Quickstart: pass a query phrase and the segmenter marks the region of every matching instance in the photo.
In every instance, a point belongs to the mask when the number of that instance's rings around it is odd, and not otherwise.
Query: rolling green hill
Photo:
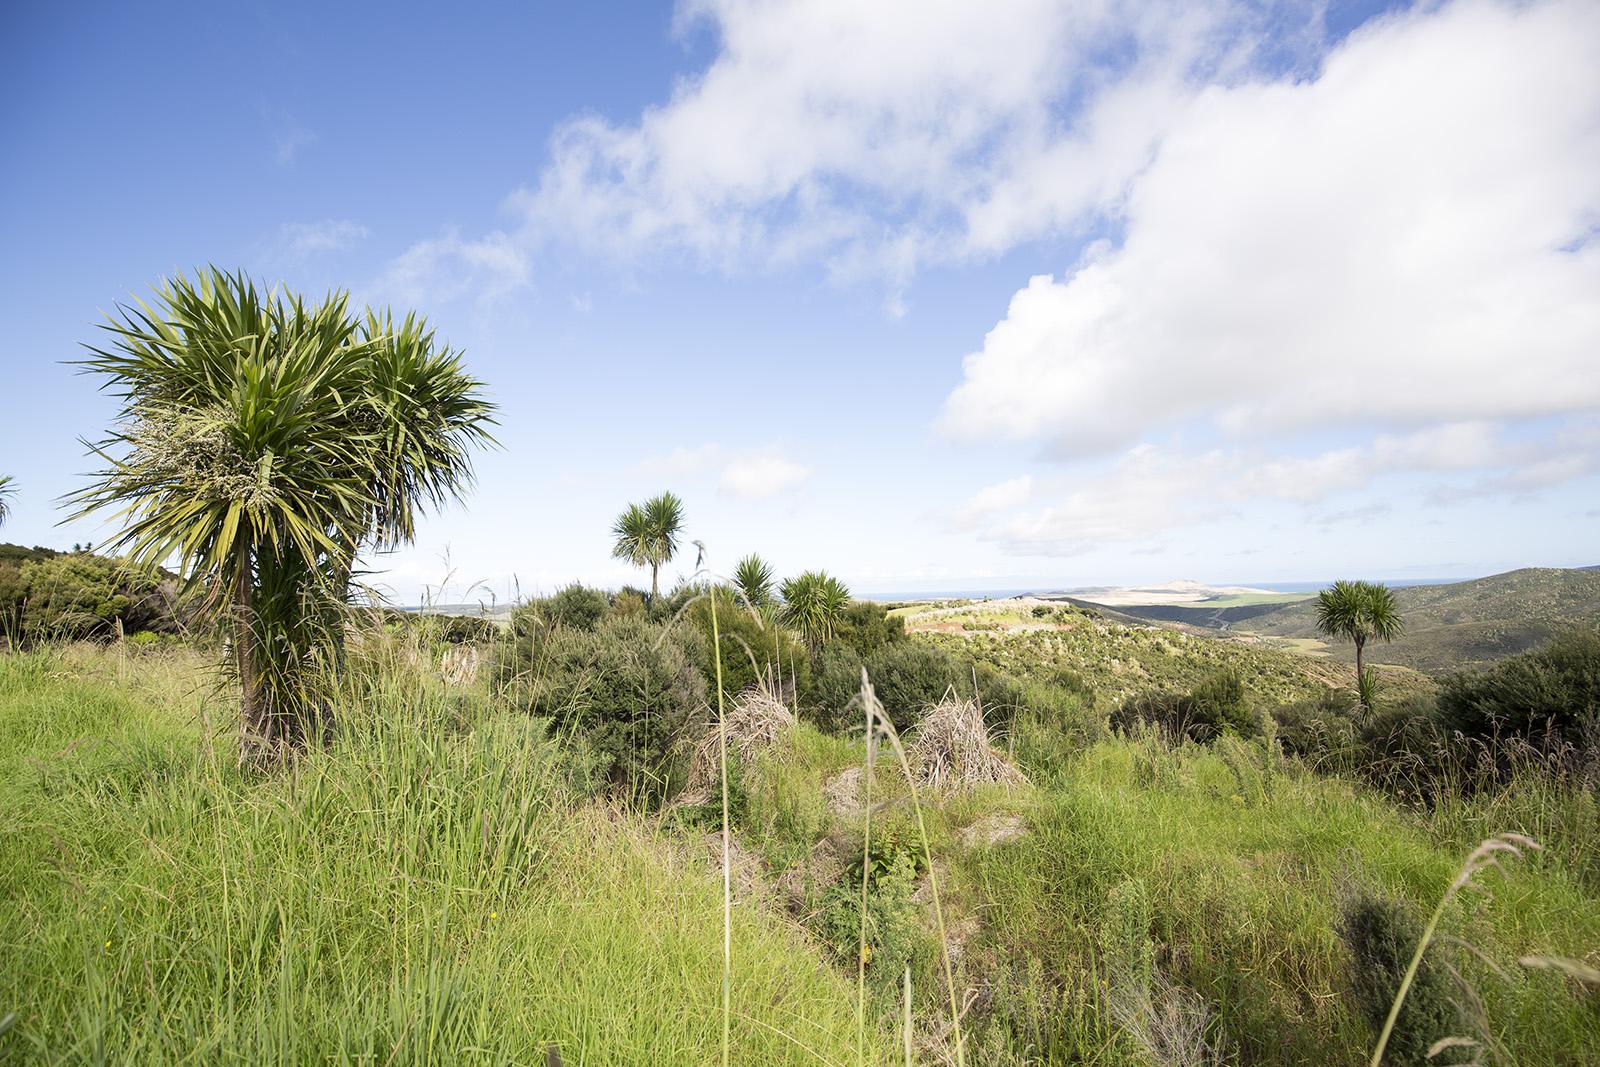
[[[1406,622],[1406,634],[1394,643],[1368,645],[1367,661],[1431,671],[1486,665],[1536,646],[1567,625],[1600,621],[1600,572],[1584,569],[1527,568],[1465,582],[1395,589],[1396,602]],[[1317,637],[1314,599],[1244,615],[1252,609],[1234,609],[1223,616],[1234,629],[1263,636],[1296,639]],[[1353,659],[1353,646],[1336,641],[1328,646],[1335,659]]]

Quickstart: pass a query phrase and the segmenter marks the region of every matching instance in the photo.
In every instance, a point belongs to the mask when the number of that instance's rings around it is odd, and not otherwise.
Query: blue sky
[[[609,526],[624,505],[672,489],[719,570],[758,550],[783,574],[824,567],[861,592],[1370,577],[1466,577],[1520,567],[1600,564],[1600,4],[1563,0],[1426,4],[905,2],[703,0],[684,4],[287,4],[9,5],[0,16],[0,310],[10,334],[1,362],[0,467],[17,489],[1,540],[56,546],[109,539],[116,529],[88,521],[62,526],[57,500],[79,488],[117,407],[70,366],[104,314],[170,276],[212,263],[313,295],[344,287],[359,301],[420,310],[458,347],[501,407],[500,450],[480,457],[473,496],[420,526],[416,545],[372,563],[400,600],[441,585],[527,593],[577,580],[612,587],[649,578],[610,558]]]

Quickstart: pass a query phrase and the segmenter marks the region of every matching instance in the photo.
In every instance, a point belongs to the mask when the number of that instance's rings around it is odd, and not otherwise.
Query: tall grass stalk
[[[1443,896],[1425,928],[1395,997],[1370,1061],[1371,1067],[1378,1067],[1424,953],[1434,936],[1436,929],[1449,900],[1484,868],[1491,865],[1505,874],[1495,853],[1506,852],[1521,858],[1523,847],[1538,850],[1542,847],[1535,841],[1521,834],[1504,833],[1483,841],[1468,857],[1457,876]],[[1448,1037],[1444,1042],[1436,1043],[1429,1055],[1450,1046]]]
[[[866,670],[863,666],[860,699],[866,711],[869,739],[873,736],[872,723],[877,721],[899,762],[911,795],[911,807],[915,814],[923,854],[929,858],[929,877],[945,975],[957,1067],[965,1067],[964,1044],[956,989],[936,870],[932,861],[933,853],[911,764],[895,728],[874,693]],[[869,769],[874,750],[869,741]],[[867,809],[869,820],[871,808],[869,801]]]
[[[709,596],[713,631],[713,657],[716,668],[719,732],[719,753],[722,817],[723,934],[722,1038],[721,1049],[723,1067],[728,1067],[730,1057],[731,993],[731,855],[729,785],[727,755],[727,727],[722,673],[720,633],[716,610],[717,596]]]
[[[872,799],[876,754],[876,735],[873,717],[874,700],[863,667],[863,686],[861,699],[864,706],[866,726],[865,745],[866,749],[864,818],[860,907],[860,931],[857,956],[858,972],[857,1006],[856,1015],[858,1063],[864,1062],[865,1054],[865,1032],[866,968],[868,953],[867,931],[868,921],[868,890],[872,867],[870,853],[873,803]]]

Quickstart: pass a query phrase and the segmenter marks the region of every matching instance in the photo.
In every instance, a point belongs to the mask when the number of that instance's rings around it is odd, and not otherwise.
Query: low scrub
[[[1109,720],[1112,727],[1128,733],[1141,724],[1159,729],[1169,740],[1211,741],[1228,731],[1246,738],[1260,736],[1267,731],[1261,716],[1251,707],[1243,681],[1235,669],[1224,668],[1207,676],[1189,693],[1144,692],[1124,701],[1113,710]]]
[[[702,732],[707,720],[707,692],[702,672],[704,648],[696,629],[684,623],[655,623],[643,618],[602,618],[590,629],[522,617],[516,639],[501,649],[496,671],[503,696],[515,707],[546,720],[556,736],[580,737],[600,761],[599,772],[629,796],[654,804],[670,793],[681,772],[681,742]]]

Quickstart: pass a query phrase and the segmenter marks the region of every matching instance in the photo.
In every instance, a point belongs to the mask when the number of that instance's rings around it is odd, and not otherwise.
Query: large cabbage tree
[[[342,603],[355,555],[365,543],[389,547],[412,538],[416,509],[457,495],[470,479],[469,446],[486,440],[493,407],[447,349],[435,352],[431,330],[413,316],[396,328],[387,314],[351,315],[346,293],[333,293],[315,306],[293,293],[261,292],[248,277],[211,268],[194,283],[180,276],[157,287],[154,306],[123,307],[105,326],[112,340],[81,364],[124,402],[117,428],[93,450],[110,464],[78,498],[83,514],[114,507],[125,528],[112,547],[146,562],[174,559],[191,587],[201,587],[205,612],[229,612],[247,755],[304,743],[329,724],[317,683],[326,653],[343,635]]]

